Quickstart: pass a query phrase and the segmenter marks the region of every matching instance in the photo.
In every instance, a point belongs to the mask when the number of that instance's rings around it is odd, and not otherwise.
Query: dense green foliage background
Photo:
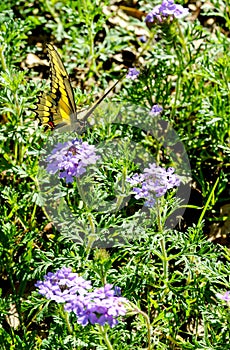
[[[229,190],[227,186],[229,162],[229,116],[230,112],[229,93],[230,80],[229,25],[229,1],[180,3],[190,8],[190,15],[184,20],[166,25],[145,26],[144,17],[158,3],[154,1],[139,1],[137,5],[95,1],[4,1],[0,5],[0,103],[1,125],[0,133],[1,151],[0,172],[1,176],[0,249],[1,260],[0,349],[107,349],[96,327],[88,325],[84,328],[71,319],[74,330],[71,335],[56,305],[35,293],[34,283],[47,273],[63,266],[70,266],[84,277],[92,280],[95,286],[100,286],[106,282],[121,286],[123,295],[149,316],[151,328],[151,349],[229,349],[230,334],[229,323],[229,307],[214,296],[229,289],[230,261],[229,246]],[[106,89],[123,76],[129,67],[137,67],[141,72],[138,80],[122,79],[108,100],[116,103],[137,105],[150,110],[153,104],[158,103],[165,109],[161,118],[169,123],[176,131],[189,157],[192,177],[190,201],[182,220],[174,229],[160,227],[156,215],[151,217],[151,225],[144,223],[133,240],[107,249],[89,249],[89,246],[79,245],[69,236],[55,229],[42,201],[38,173],[41,150],[51,137],[35,120],[34,108],[40,91],[49,90],[46,80],[49,74],[46,45],[49,41],[56,46],[70,75],[79,111],[91,105]],[[170,165],[170,158],[163,150],[163,146],[147,133],[135,131],[135,128],[109,127],[103,121],[82,136],[90,142],[108,142],[121,134],[125,140],[137,140],[150,154],[155,155],[164,167]],[[144,349],[148,347],[146,321],[142,314],[137,312],[124,318],[117,327],[107,330],[114,349]],[[125,168],[129,176],[138,169],[122,155],[119,161],[110,153],[96,178],[104,184],[98,187],[98,199],[104,190],[112,198],[116,196],[114,185],[124,174]],[[131,216],[140,208],[133,198],[132,205],[113,216],[90,213],[98,227],[118,226],[131,221],[130,231],[137,228]],[[87,223],[86,216],[79,206],[79,196],[69,187],[69,204],[76,205],[77,215]],[[164,223],[170,210],[176,209],[178,204],[166,197],[160,212]],[[144,34],[146,42],[140,41]]]

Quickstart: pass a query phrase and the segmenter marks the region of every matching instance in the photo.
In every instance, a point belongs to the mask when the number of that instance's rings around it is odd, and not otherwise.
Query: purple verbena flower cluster
[[[175,187],[179,187],[180,183],[179,177],[174,173],[174,168],[170,167],[167,170],[159,166],[154,163],[149,164],[149,168],[145,168],[142,174],[134,174],[131,178],[127,178],[127,182],[134,186],[133,191],[136,199],[143,198],[146,200],[144,205],[150,208],[154,206],[156,199],[164,195],[168,189]]]
[[[87,290],[91,288],[91,282],[84,279],[77,274],[72,272],[71,268],[64,267],[56,272],[57,273],[48,272],[48,274],[44,276],[44,281],[39,281],[34,285],[39,289],[38,292],[47,298],[55,301],[59,303],[64,302],[68,299],[70,295],[76,295],[74,294],[82,295],[86,294]]]
[[[154,105],[153,105],[151,109],[150,114],[156,117],[157,116],[158,116],[162,113],[163,109],[162,107],[157,104],[156,104]]]
[[[48,163],[47,168],[47,172],[53,174],[59,171],[59,178],[65,178],[66,183],[73,182],[74,178],[79,176],[86,172],[86,167],[91,164],[95,164],[100,157],[101,156],[96,155],[96,149],[94,145],[89,145],[87,142],[77,139],[63,143],[58,143],[52,151],[51,155],[48,156],[46,160]]]
[[[188,14],[189,10],[184,8],[180,5],[174,3],[174,0],[163,0],[161,4],[154,7],[152,11],[148,13],[145,19],[145,21],[149,23],[153,23],[155,20],[159,22],[163,22],[165,19],[169,18],[171,19],[176,18],[180,18],[184,17]]]
[[[126,78],[133,80],[137,79],[138,75],[139,77],[140,72],[141,71],[139,71],[135,68],[129,68],[129,70],[126,76]]]
[[[120,287],[114,287],[110,284],[107,284],[103,287],[92,290],[91,283],[83,278],[72,272],[71,268],[64,267],[55,273],[50,272],[44,276],[44,281],[39,281],[34,285],[39,288],[38,292],[47,298],[55,301],[59,303],[64,303],[64,309],[68,312],[74,312],[77,317],[77,322],[84,326],[89,323],[94,324],[98,323],[102,326],[108,323],[110,327],[114,327],[118,322],[117,318],[126,314],[126,309],[124,304],[127,304],[128,300],[120,296]]]
[[[80,296],[71,299],[65,306],[65,310],[72,311],[76,314],[78,323],[84,326],[88,324],[88,323],[95,324],[97,323],[103,326],[108,323],[111,328],[115,326],[118,322],[117,317],[122,316],[126,314],[124,303],[128,301],[124,298],[116,296],[115,291],[112,285],[106,284],[104,287],[95,289],[94,291],[87,293],[84,297]]]

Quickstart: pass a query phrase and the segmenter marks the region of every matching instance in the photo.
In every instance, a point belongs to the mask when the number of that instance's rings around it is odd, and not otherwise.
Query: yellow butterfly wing
[[[53,129],[72,124],[72,122],[76,119],[77,111],[72,88],[70,82],[68,74],[57,51],[52,44],[47,44],[48,52],[50,60],[50,65],[51,91],[47,94],[45,93],[40,97],[35,110],[37,116],[42,124]]]

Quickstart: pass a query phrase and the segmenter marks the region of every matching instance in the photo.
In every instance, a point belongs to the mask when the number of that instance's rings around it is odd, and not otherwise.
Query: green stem
[[[158,231],[161,232],[162,232],[163,228],[162,226],[161,213],[161,208],[160,204],[161,204],[159,199],[156,199],[156,209],[157,215]]]
[[[147,350],[151,350],[151,327],[150,320],[147,314],[142,311],[135,305],[131,303],[132,309],[130,310],[132,313],[133,314],[141,314],[144,318],[146,323],[147,329],[147,339],[148,343],[147,346]]]
[[[37,206],[38,205],[34,204],[33,209],[31,216],[31,222],[33,225],[35,218],[36,214]]]
[[[153,43],[152,45],[152,41],[154,38],[155,33],[156,32],[152,31],[151,30],[150,35],[147,41],[142,47],[136,58],[136,62],[138,62],[139,58],[143,55],[143,53],[151,47],[152,47]]]
[[[209,204],[214,194],[216,188],[218,184],[220,178],[218,177],[216,181],[208,198],[204,208],[202,212],[198,221],[197,226],[199,226],[200,225],[207,210]]]
[[[190,57],[189,52],[188,52],[186,43],[184,35],[181,29],[180,23],[177,20],[176,24],[177,22],[177,28],[179,32],[179,39],[181,44],[184,51],[185,56],[187,60],[188,63],[190,59]]]
[[[178,75],[178,77],[176,81],[175,95],[174,102],[172,108],[171,116],[172,120],[174,119],[176,108],[177,102],[179,98],[180,88],[181,75]]]
[[[120,195],[117,197],[116,208],[115,210],[118,211],[123,201],[124,197],[123,198],[123,193],[125,193],[125,187],[127,175],[127,167],[125,166],[122,171],[122,180],[121,191],[122,195]]]
[[[86,260],[88,260],[89,255],[94,242],[96,238],[96,229],[95,224],[93,219],[93,215],[91,214],[90,210],[87,205],[87,202],[84,191],[83,192],[81,184],[78,178],[76,178],[76,180],[78,191],[85,208],[88,213],[88,219],[91,230],[91,232],[88,236],[88,242],[86,248]]]
[[[188,52],[185,40],[185,38],[181,29],[180,23],[177,21],[176,20],[176,25],[179,33],[178,38],[179,41],[182,47],[182,55],[179,55],[178,52],[176,45],[175,47],[175,51],[177,55],[178,61],[178,62],[182,62],[180,61],[183,60],[182,65],[182,69],[180,69],[176,83],[175,96],[174,102],[171,115],[173,120],[175,113],[177,102],[179,98],[180,88],[182,70],[188,64],[190,60],[189,52]],[[174,46],[175,45],[178,43],[174,42]],[[185,61],[184,59],[185,57]]]
[[[91,213],[88,213],[88,218],[91,229],[91,232],[88,237],[88,242],[86,248],[86,256],[85,260],[87,261],[92,248],[94,242],[96,238],[96,234],[95,225],[93,219],[93,217]]]
[[[1,45],[0,50],[0,58],[3,72],[4,71],[8,70],[7,69],[7,67],[4,55],[4,49]]]
[[[112,344],[111,344],[107,333],[103,326],[100,325],[98,326],[99,330],[100,334],[101,334],[103,339],[109,350],[113,350]]]
[[[158,200],[157,198],[156,203],[157,218],[158,226],[158,232],[162,234],[162,238],[160,239],[161,255],[158,256],[161,258],[163,265],[164,277],[167,285],[168,279],[168,261],[167,252],[165,248],[165,241],[164,237],[162,233],[163,231],[163,227],[161,213],[161,206],[162,204],[159,198]]]
[[[81,183],[79,179],[80,178],[76,178],[76,182],[78,191],[81,199],[83,202],[84,206],[86,209],[87,211],[88,209],[87,202],[84,191],[82,189]]]
[[[38,192],[41,192],[40,185],[37,177],[35,177],[31,176],[32,181],[33,180],[35,185]],[[48,220],[50,223],[52,220],[52,219],[47,212],[45,208],[46,207],[42,207],[43,212],[45,216]]]
[[[91,23],[91,25],[89,27],[89,32],[90,48],[90,53],[91,61],[92,59],[91,66],[92,64],[94,69],[95,68],[94,65],[94,38],[92,32],[93,34],[93,27],[92,29],[93,23]]]
[[[161,257],[163,265],[164,279],[166,283],[165,282],[166,286],[168,282],[168,261],[167,252],[165,248],[165,239],[163,235],[161,239],[160,238],[160,243],[162,255]]]
[[[59,307],[60,313],[63,319],[65,320],[69,334],[73,334],[73,330],[71,325],[69,321],[69,313],[65,312],[63,308],[64,306],[59,304]]]
[[[102,264],[100,267],[100,272],[102,285],[105,285],[107,283],[106,278],[106,272],[104,270]]]
[[[151,350],[151,326],[149,318],[147,314],[140,310],[139,311],[139,312],[144,318],[146,322],[147,329],[147,333],[148,345],[147,350]]]

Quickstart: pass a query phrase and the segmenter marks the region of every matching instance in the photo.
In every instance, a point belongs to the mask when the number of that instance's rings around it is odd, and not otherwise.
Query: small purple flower
[[[162,107],[157,104],[153,105],[151,109],[150,114],[154,116],[158,116],[162,113],[163,109]]]
[[[150,196],[149,197],[147,201],[146,199],[145,206],[148,208],[153,208],[156,202],[155,198],[154,198]]]
[[[146,198],[146,200],[149,196],[149,190],[148,186],[146,182],[142,182],[141,184],[141,188],[137,187],[135,187],[134,186],[133,191],[135,194],[135,198],[137,199],[142,198]]]
[[[91,164],[95,164],[100,157],[96,155],[96,149],[94,145],[89,145],[88,143],[78,139],[74,139],[76,140],[69,141],[62,144],[62,143],[57,144],[52,151],[51,155],[47,157],[46,161],[48,162],[47,168],[47,172],[54,174],[59,170],[59,178],[65,178],[66,182],[73,182],[74,178],[79,176],[86,172],[86,167]]]
[[[87,290],[91,288],[91,282],[87,281],[76,273],[72,272],[71,268],[63,267],[55,273],[48,272],[48,274],[44,276],[44,281],[39,281],[34,285],[39,289],[38,292],[47,298],[55,301],[59,303],[65,302],[69,300],[70,296],[77,295],[83,295],[87,293]]]
[[[141,35],[143,36],[139,37],[140,42],[144,43],[148,40],[147,39],[145,35]]]
[[[122,296],[121,295],[121,288],[117,286],[114,286],[114,295],[118,297]]]
[[[141,198],[145,199],[145,206],[150,207],[154,207],[156,199],[162,196],[166,193],[168,189],[171,189],[180,185],[180,180],[178,176],[174,174],[174,170],[171,166],[167,170],[159,166],[154,163],[149,164],[149,168],[145,168],[142,174],[135,174],[130,178],[125,179],[133,186],[133,191],[137,200]]]
[[[126,78],[134,80],[137,79],[138,75],[139,77],[140,72],[141,71],[139,71],[135,68],[129,68],[128,75],[127,73]]]
[[[159,22],[163,22],[162,21],[161,15],[159,11],[160,5],[158,5],[154,7],[152,11],[148,13],[145,19],[145,22],[152,23],[153,23],[155,19],[159,21]]]
[[[126,181],[130,183],[132,185],[137,185],[139,183],[144,181],[144,175],[142,174],[136,174],[138,173],[134,174],[131,178],[129,177],[126,178]]]
[[[218,298],[227,302],[230,302],[230,291],[226,291],[228,292],[224,292],[226,293],[222,295],[223,294],[217,293],[216,292],[216,297],[218,297]]]
[[[145,22],[152,23],[153,23],[155,18],[154,19],[155,15],[153,13],[153,11],[150,12],[146,15]]]
[[[180,5],[174,3],[174,0],[163,0],[161,4],[154,7],[152,11],[148,13],[145,19],[145,21],[149,23],[153,23],[155,20],[159,22],[162,22],[169,17],[169,18],[173,19],[174,18],[180,18],[184,17],[188,15],[189,10],[184,8]]]

